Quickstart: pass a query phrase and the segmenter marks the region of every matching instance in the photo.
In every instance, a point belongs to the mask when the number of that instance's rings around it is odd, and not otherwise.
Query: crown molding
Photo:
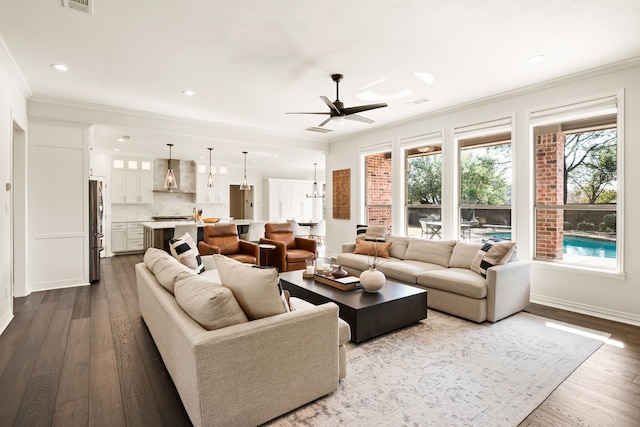
[[[0,36],[0,60],[7,68],[13,79],[25,98],[26,100],[32,96],[32,92],[28,84],[17,63],[13,57],[1,33]]]
[[[271,130],[189,118],[107,105],[45,96],[36,95],[29,98],[29,116],[33,118],[53,118],[62,119],[74,116],[74,120],[97,123],[138,127],[167,131],[203,137],[213,137],[221,140],[236,141],[260,141],[281,146],[295,146],[308,149],[328,151],[328,139],[314,138],[293,138]],[[54,113],[52,108],[60,107]]]

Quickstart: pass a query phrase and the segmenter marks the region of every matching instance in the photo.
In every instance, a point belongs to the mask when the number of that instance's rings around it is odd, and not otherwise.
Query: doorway
[[[230,195],[230,216],[236,219],[254,219],[254,193],[253,186],[251,190],[240,190],[239,185],[230,185],[229,193]]]

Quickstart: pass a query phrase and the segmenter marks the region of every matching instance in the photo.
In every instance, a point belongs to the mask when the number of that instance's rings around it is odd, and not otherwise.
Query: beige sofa
[[[293,311],[210,330],[204,328],[182,309],[173,293],[177,276],[179,281],[185,278],[183,271],[196,275],[167,254],[155,249],[150,249],[145,255],[145,261],[135,266],[141,313],[194,426],[251,426],[263,423],[336,390],[340,379],[346,376],[346,353],[345,344],[350,338],[349,326],[338,317],[338,307],[332,303],[315,306],[295,298],[290,301]],[[199,275],[220,283],[213,258],[204,256],[205,272]],[[151,250],[157,251],[153,256],[148,255]],[[170,259],[161,262],[157,259]]]
[[[441,241],[392,236],[387,236],[386,241],[391,243],[388,259],[384,259],[378,268],[388,278],[429,290],[427,307],[477,322],[489,321],[495,322],[528,307],[530,299],[530,263],[526,261],[513,261],[487,268],[486,279],[480,274],[471,270],[471,264],[482,245],[456,241]],[[368,255],[353,253],[356,243],[347,243],[342,245],[342,253],[337,256],[337,262],[346,270],[353,274],[358,274],[368,268]]]

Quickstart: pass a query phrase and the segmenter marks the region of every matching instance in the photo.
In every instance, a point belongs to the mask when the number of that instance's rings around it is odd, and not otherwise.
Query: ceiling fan
[[[369,124],[375,122],[374,121],[357,114],[359,113],[378,108],[387,107],[387,103],[381,103],[357,106],[353,107],[344,107],[344,105],[339,99],[339,83],[343,78],[343,74],[332,74],[331,77],[334,82],[336,82],[336,99],[333,103],[326,96],[320,96],[320,97],[330,109],[328,112],[299,112],[285,113],[288,114],[316,114],[329,115],[329,117],[317,126],[321,127],[328,123],[331,120],[335,118],[342,118],[361,122]]]

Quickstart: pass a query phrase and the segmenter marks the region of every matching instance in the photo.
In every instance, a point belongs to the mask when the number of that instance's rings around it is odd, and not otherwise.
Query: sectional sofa
[[[196,426],[253,426],[261,424],[336,390],[340,379],[346,376],[346,343],[350,338],[349,326],[338,317],[338,307],[332,303],[315,306],[293,297],[288,301],[290,311],[250,320],[257,315],[243,311],[237,295],[221,284],[219,269],[214,257],[227,258],[220,255],[203,256],[205,271],[199,275],[162,250],[151,248],[145,253],[144,262],[135,265],[140,311],[174,383],[192,423]],[[263,272],[247,266],[250,274]]]
[[[530,262],[515,260],[515,246],[511,243],[505,259],[493,259],[491,249],[480,243],[476,244],[459,241],[442,241],[393,236],[387,236],[384,242],[377,242],[379,268],[388,278],[428,290],[428,307],[480,323],[484,321],[495,322],[528,307],[530,299]],[[342,245],[342,253],[337,256],[337,262],[349,272],[356,275],[369,268],[368,264],[372,259],[371,245],[368,250],[356,250],[357,244],[364,239],[357,239],[355,243],[346,243]]]

